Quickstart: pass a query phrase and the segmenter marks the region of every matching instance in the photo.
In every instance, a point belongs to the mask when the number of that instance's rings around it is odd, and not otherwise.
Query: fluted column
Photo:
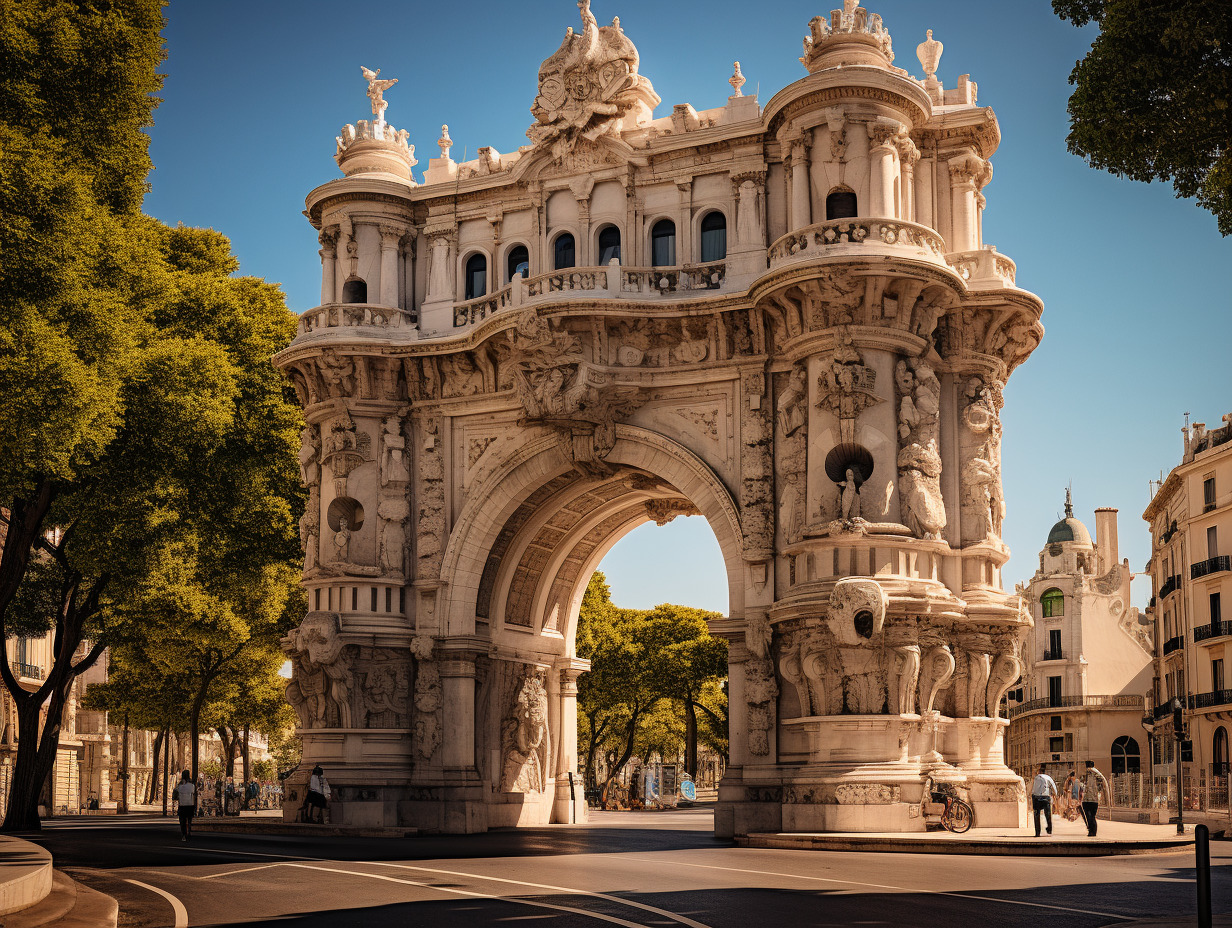
[[[379,229],[380,235],[380,290],[379,299],[380,305],[392,308],[398,308],[398,261],[399,243],[404,230],[393,226],[381,225]]]
[[[900,218],[907,221],[916,222],[916,214],[914,167],[921,157],[920,152],[910,138],[904,133],[898,136],[896,140],[896,148],[900,163],[901,185],[901,193]]]
[[[979,172],[970,161],[949,162],[952,204],[951,217],[952,231],[951,251],[961,252],[974,250],[977,246],[977,229],[976,180]]]
[[[809,171],[810,163],[808,140],[797,137],[791,144],[790,154],[792,182],[791,230],[799,229],[811,224],[811,201]]]
[[[319,242],[322,246],[319,252],[322,262],[321,305],[337,302],[336,275],[336,265],[338,229],[335,225],[322,230],[319,236]]]

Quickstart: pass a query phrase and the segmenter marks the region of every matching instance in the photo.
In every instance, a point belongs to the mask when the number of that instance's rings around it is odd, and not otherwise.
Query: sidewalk
[[[0,916],[26,908],[41,902],[51,892],[53,877],[52,859],[49,852],[30,842],[7,836],[0,836]]]
[[[1015,856],[1110,856],[1191,851],[1194,840],[1192,826],[1187,826],[1185,836],[1177,836],[1175,825],[1150,825],[1099,820],[1097,838],[1088,837],[1083,823],[1055,817],[1053,835],[1034,836],[1034,828],[973,828],[961,836],[944,830],[905,834],[816,833],[757,833],[735,838],[738,846],[758,848],[914,853],[963,854]]]

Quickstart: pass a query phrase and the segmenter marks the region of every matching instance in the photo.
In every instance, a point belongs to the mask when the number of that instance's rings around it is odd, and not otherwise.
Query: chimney
[[[1097,508],[1095,512],[1096,546],[1100,563],[1100,574],[1105,573],[1119,563],[1117,520],[1118,509],[1114,508]]]

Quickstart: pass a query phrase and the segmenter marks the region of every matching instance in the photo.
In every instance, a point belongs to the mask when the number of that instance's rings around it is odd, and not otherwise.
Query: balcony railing
[[[371,304],[346,304],[334,303],[320,306],[304,312],[299,318],[298,333],[304,335],[324,329],[347,327],[355,328],[364,327],[384,329],[409,327],[412,323],[412,315],[399,309]]]
[[[1170,716],[1173,710],[1172,699],[1170,699],[1162,703],[1155,705],[1154,712],[1154,718],[1158,719]]]
[[[1170,576],[1161,588],[1158,595],[1160,600],[1165,598],[1172,593],[1179,589],[1182,579],[1180,574]]]
[[[10,665],[14,672],[17,676],[35,680],[42,680],[44,677],[44,672],[42,668],[37,665],[18,661],[10,661]]]
[[[1184,643],[1184,635],[1172,637],[1166,640],[1163,645],[1163,654],[1167,655],[1180,649]]]
[[[1232,704],[1232,689],[1222,689],[1217,691],[1195,694],[1189,697],[1189,708],[1194,709],[1201,709]]]
[[[1061,708],[1126,708],[1142,711],[1144,707],[1143,697],[1131,695],[1086,695],[1088,696],[1052,697],[1042,697],[1009,708],[1009,718],[1013,719],[1025,713],[1042,710]]]
[[[1232,555],[1219,555],[1191,565],[1191,579],[1197,579],[1216,572],[1232,570]]]
[[[1224,620],[1193,628],[1193,634],[1195,642],[1200,642],[1206,640],[1226,636],[1232,636],[1232,621]]]
[[[874,218],[865,219],[856,218],[825,221],[813,224],[786,234],[774,242],[769,249],[770,268],[799,259],[815,258],[841,246],[869,246],[870,250],[890,246],[899,253],[912,251],[935,264],[946,266],[944,240],[934,231],[924,226],[905,221]]]
[[[1054,661],[1063,659],[1063,655],[1061,649],[1055,650],[1045,650],[1041,659],[1043,661]]]

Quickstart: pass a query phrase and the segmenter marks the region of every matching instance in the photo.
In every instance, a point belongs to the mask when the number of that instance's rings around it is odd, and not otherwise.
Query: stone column
[[[692,180],[677,181],[677,186],[679,194],[679,208],[677,222],[677,242],[676,265],[681,266],[694,263],[692,232]]]
[[[968,160],[949,163],[952,204],[951,216],[952,232],[951,251],[958,252],[970,251],[976,249],[978,220],[976,201],[976,181],[978,173]]]
[[[577,681],[584,669],[571,662],[571,666],[559,670],[558,747],[556,765],[556,787],[553,820],[559,823],[570,823],[586,820],[585,814],[584,781],[575,775],[573,784],[574,794],[571,804],[569,774],[577,769]]]
[[[443,740],[441,748],[442,765],[447,768],[473,768],[475,764],[474,747],[475,719],[475,665],[472,659],[457,658],[440,661],[444,721],[443,729],[447,736]]]
[[[809,176],[810,162],[808,141],[802,137],[791,141],[790,157],[792,182],[790,226],[793,231],[811,225],[811,185]]]
[[[335,225],[322,230],[319,236],[319,241],[322,247],[319,252],[322,262],[321,306],[337,302],[336,275],[336,266],[338,229]]]
[[[396,226],[382,225],[379,227],[380,237],[380,292],[379,297],[380,305],[392,308],[398,308],[398,264],[399,242],[404,231]]]
[[[589,200],[578,199],[577,203],[578,213],[578,237],[576,243],[576,263],[578,267],[588,267],[594,265]]]
[[[873,218],[896,218],[896,206],[894,201],[895,153],[893,139],[898,126],[882,123],[877,123],[869,126],[870,148],[870,199],[868,215]]]
[[[908,221],[915,222],[917,213],[915,198],[915,191],[914,168],[921,156],[919,150],[905,133],[899,135],[896,141],[896,149],[899,157],[901,176],[901,202],[899,218]]]

